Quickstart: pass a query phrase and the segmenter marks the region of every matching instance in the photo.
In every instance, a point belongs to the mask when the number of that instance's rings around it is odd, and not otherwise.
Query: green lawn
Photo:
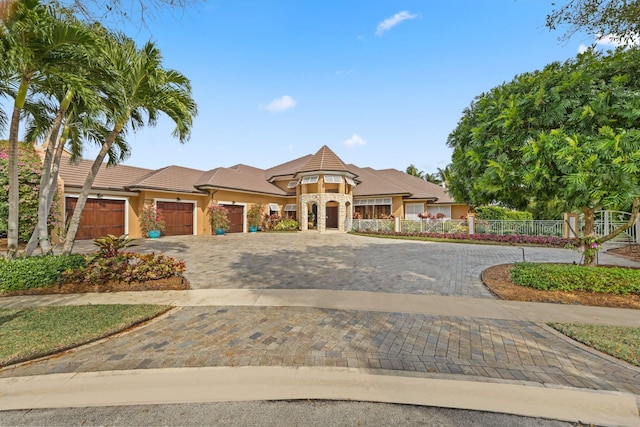
[[[549,323],[550,326],[573,339],[607,354],[640,367],[640,328],[597,325],[571,324],[559,323]]]
[[[35,358],[73,347],[105,337],[152,318],[170,309],[170,306],[148,305],[87,305],[85,306],[60,306],[14,309],[0,309],[0,367],[6,365]]]

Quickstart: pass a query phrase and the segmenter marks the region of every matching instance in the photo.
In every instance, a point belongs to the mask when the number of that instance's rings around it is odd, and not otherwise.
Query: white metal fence
[[[562,237],[564,232],[564,220],[483,220],[475,218],[475,233],[480,234],[488,234],[505,235],[512,234],[536,236],[551,236]]]
[[[468,232],[468,228],[466,226],[466,222],[461,220],[435,219],[425,219],[423,220],[402,220],[401,225],[401,231],[404,232],[437,233],[464,233]]]
[[[626,225],[631,217],[631,213],[618,211],[600,211],[595,213],[594,233],[598,236],[605,236],[609,234],[619,227]],[[613,240],[622,241],[628,241],[637,242],[638,234],[638,228],[636,223],[635,225],[626,230],[615,238]],[[580,216],[581,226],[584,226],[584,217]]]

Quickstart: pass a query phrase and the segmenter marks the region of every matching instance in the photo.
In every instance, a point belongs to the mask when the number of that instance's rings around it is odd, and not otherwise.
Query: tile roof
[[[320,171],[348,171],[346,166],[342,161],[328,146],[324,145],[319,151],[308,160],[306,164],[297,171],[298,173]]]
[[[241,164],[228,168],[217,168],[204,173],[194,185],[198,188],[202,189],[211,188],[220,188],[283,196],[289,194],[275,185],[267,181],[265,170]]]
[[[156,170],[120,165],[112,167],[101,166],[93,186],[95,190],[133,191],[146,189],[200,194],[207,189],[224,189],[280,196],[291,196],[296,194],[282,189],[271,183],[274,179],[292,177],[301,172],[327,171],[346,172],[355,175],[358,184],[353,191],[354,197],[365,197],[399,195],[409,199],[435,200],[435,203],[455,203],[446,190],[441,187],[395,169],[376,170],[368,167],[362,168],[352,164],[346,165],[325,145],[314,155],[306,155],[265,170],[242,164],[226,168],[222,167],[206,171],[176,166],[170,166]],[[65,159],[61,161],[60,175],[67,187],[81,187],[92,164],[91,160],[82,160],[75,166]]]
[[[137,180],[154,171],[150,169],[122,165],[107,167],[105,162],[100,168],[93,185],[92,188],[105,190],[124,191],[124,187],[128,184]],[[65,187],[81,188],[94,161],[82,159],[76,164],[71,163],[68,157],[62,157],[60,164],[59,176],[64,180]]]
[[[132,190],[148,189],[192,193],[202,193],[202,191],[195,188],[195,184],[204,173],[204,171],[172,165],[152,172],[125,186],[125,188]]]
[[[311,158],[313,156],[309,154],[299,158],[290,161],[265,170],[265,174],[269,181],[278,177],[291,176],[295,175]]]

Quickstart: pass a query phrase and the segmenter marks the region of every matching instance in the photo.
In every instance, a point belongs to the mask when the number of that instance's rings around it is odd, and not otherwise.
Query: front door
[[[326,207],[326,228],[338,228],[338,206],[333,206],[335,207]]]

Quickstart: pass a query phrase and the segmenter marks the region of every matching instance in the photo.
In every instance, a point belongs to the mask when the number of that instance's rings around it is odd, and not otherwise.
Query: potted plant
[[[218,235],[222,235],[229,227],[228,210],[223,206],[216,203],[212,203],[208,208],[208,214],[210,223],[213,231]]]
[[[151,238],[159,238],[161,233],[165,228],[165,222],[161,210],[154,205],[149,205],[143,207],[139,217],[139,223],[142,233]]]
[[[257,203],[250,208],[247,213],[247,219],[249,228],[249,232],[256,232],[259,226],[261,225],[263,216],[262,210],[264,205]]]

